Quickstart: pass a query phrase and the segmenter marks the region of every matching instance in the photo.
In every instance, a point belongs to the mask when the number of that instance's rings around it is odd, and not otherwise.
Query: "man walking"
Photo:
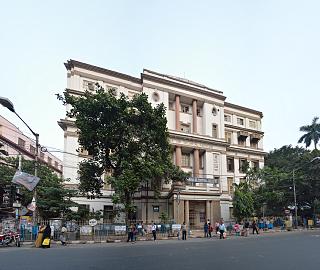
[[[220,238],[220,239],[224,239],[224,234],[226,230],[226,229],[225,225],[223,221],[221,221],[219,226]]]
[[[187,227],[184,221],[181,227],[182,231],[182,240],[186,240],[187,231]]]
[[[157,225],[154,223],[152,226],[152,232],[154,240],[155,242],[156,240],[156,235]]]
[[[259,234],[258,227],[257,229],[257,224],[255,220],[254,219],[252,223],[253,235],[256,231],[257,234]]]

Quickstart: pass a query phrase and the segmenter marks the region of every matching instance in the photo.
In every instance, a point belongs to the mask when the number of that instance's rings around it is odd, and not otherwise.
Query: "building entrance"
[[[189,201],[189,215],[190,229],[202,229],[206,220],[206,201]]]

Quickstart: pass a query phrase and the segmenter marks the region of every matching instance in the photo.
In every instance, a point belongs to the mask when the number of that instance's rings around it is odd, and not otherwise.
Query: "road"
[[[126,243],[82,245],[70,245],[66,247],[54,246],[48,250],[23,247],[19,248],[0,248],[0,270],[22,270],[36,270],[40,269],[51,270],[87,270],[110,269],[117,270],[124,269],[137,270],[146,269],[150,270],[167,269],[183,270],[192,269],[198,270],[213,269],[229,270],[240,269],[252,270],[250,269],[269,270],[288,269],[292,270],[299,269],[319,269],[320,261],[319,247],[320,243],[320,231],[307,231],[303,232],[292,232],[253,236],[246,238],[241,237],[223,240],[215,239],[192,239],[185,241],[170,240],[154,242],[138,242],[134,244]]]

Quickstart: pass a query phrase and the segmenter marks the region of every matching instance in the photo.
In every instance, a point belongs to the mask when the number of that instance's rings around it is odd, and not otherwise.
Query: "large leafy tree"
[[[275,149],[268,154],[265,160],[265,168],[260,173],[260,177],[262,181],[261,185],[256,189],[254,191],[255,207],[257,213],[261,209],[262,205],[266,205],[266,214],[271,215],[283,215],[285,209],[289,207],[293,208],[294,204],[293,185],[293,174],[296,186],[297,204],[300,213],[301,210],[303,215],[311,215],[318,207],[318,203],[320,196],[320,164],[316,161],[311,163],[310,161],[315,157],[320,155],[320,151],[315,150],[311,152],[301,147],[284,146],[279,149]]]
[[[233,200],[233,215],[238,219],[236,220],[241,221],[246,218],[251,217],[254,211],[254,205],[253,194],[252,189],[248,181],[245,181],[240,183],[240,184],[235,186],[235,190]]]
[[[57,97],[72,108],[67,112],[67,116],[75,119],[75,124],[78,129],[79,144],[89,152],[89,157],[80,163],[79,169],[80,179],[79,190],[89,198],[100,197],[103,184],[103,176],[108,174],[107,181],[114,188],[113,203],[118,204],[123,204],[128,215],[133,209],[133,201],[134,195],[142,185],[148,181],[156,195],[159,193],[162,183],[172,181],[185,181],[188,176],[171,163],[171,148],[169,144],[165,106],[161,104],[154,108],[148,101],[147,95],[143,93],[135,95],[131,100],[122,93],[117,98],[112,90],[106,91],[98,85],[95,92],[85,92],[83,96],[75,96],[65,93],[63,97],[58,95]]]
[[[56,175],[51,169],[43,164],[38,164],[38,175],[40,180],[37,186],[37,205],[40,216],[44,219],[60,217],[72,211],[69,208],[77,205],[69,199],[76,194],[74,192],[63,187],[64,180]],[[11,184],[11,181],[18,167],[18,159],[14,158],[5,158],[0,164],[0,186],[4,187]],[[23,197],[21,202],[23,206],[27,206],[32,201],[33,193],[29,191],[22,186],[20,186],[20,193]],[[30,174],[34,174],[34,161],[26,160],[22,159],[22,171]]]
[[[304,142],[307,148],[311,145],[312,141],[314,144],[314,149],[317,149],[317,145],[320,139],[320,123],[316,122],[319,120],[319,117],[314,117],[312,121],[311,125],[307,125],[300,127],[300,131],[304,132],[305,133],[298,141],[298,143],[300,143]]]

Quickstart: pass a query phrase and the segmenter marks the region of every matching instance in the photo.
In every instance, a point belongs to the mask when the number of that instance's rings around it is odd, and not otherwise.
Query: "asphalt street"
[[[191,239],[186,241],[170,240],[151,242],[124,243],[81,245],[70,245],[66,247],[54,246],[49,249],[39,249],[27,247],[15,248],[0,248],[0,270],[35,270],[40,269],[51,270],[114,269],[140,269],[156,270],[161,269],[194,269],[199,270],[216,268],[222,270],[247,269],[271,270],[284,269],[320,269],[320,255],[319,251],[320,241],[320,231],[305,231],[303,232],[292,232],[253,236],[247,238],[241,237],[223,240],[215,239]]]

